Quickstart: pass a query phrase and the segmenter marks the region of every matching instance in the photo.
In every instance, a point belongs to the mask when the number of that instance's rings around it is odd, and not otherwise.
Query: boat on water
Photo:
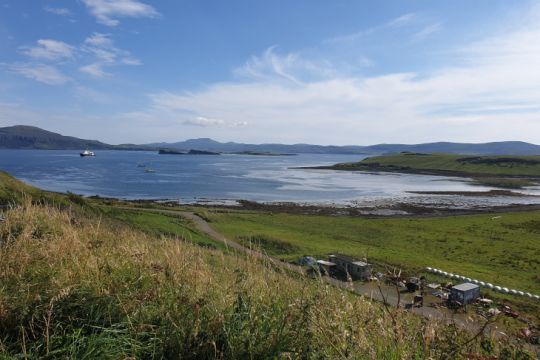
[[[81,158],[82,157],[90,157],[95,156],[95,153],[91,151],[87,150],[86,150],[80,153]]]
[[[148,168],[146,168],[145,171],[147,173],[155,173],[155,170]]]

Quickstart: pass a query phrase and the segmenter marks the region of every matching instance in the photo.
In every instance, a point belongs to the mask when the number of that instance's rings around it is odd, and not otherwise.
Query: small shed
[[[451,287],[450,300],[459,302],[464,305],[468,304],[475,301],[480,295],[480,289],[479,285],[467,282],[468,283],[464,283]]]
[[[348,274],[353,280],[360,279],[364,280],[368,279],[371,275],[372,269],[372,265],[365,262],[349,256],[337,254],[337,255],[329,255],[329,261],[335,264],[338,269]]]
[[[317,260],[317,264],[320,272],[322,275],[327,275],[329,276],[335,273],[336,264],[328,261],[322,260]]]

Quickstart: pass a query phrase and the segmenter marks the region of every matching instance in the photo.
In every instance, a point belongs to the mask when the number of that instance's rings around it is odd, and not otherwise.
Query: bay
[[[410,195],[415,191],[486,191],[494,188],[472,185],[461,179],[446,177],[409,174],[378,174],[322,170],[293,169],[297,167],[324,165],[362,160],[363,156],[355,155],[311,154],[301,154],[294,156],[213,155],[160,155],[155,152],[131,151],[98,151],[95,157],[80,157],[78,151],[34,150],[0,150],[0,169],[30,184],[46,190],[61,192],[71,192],[88,196],[95,195],[125,199],[164,199],[177,200],[184,203],[197,202],[213,202],[224,203],[237,200],[248,200],[266,202],[282,202],[352,204],[391,200],[404,201],[408,199],[433,199],[433,196]],[[538,203],[534,198],[514,198],[499,197],[493,198],[460,199],[463,202],[504,204],[511,203]],[[540,189],[529,189],[526,193],[540,195]],[[156,172],[145,172],[149,168]]]

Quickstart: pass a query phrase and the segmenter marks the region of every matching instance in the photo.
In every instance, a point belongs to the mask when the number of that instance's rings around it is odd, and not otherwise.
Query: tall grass
[[[528,355],[516,345],[495,342],[488,333],[469,342],[470,336],[455,327],[425,320],[398,310],[391,310],[318,282],[290,276],[269,264],[241,256],[204,248],[172,238],[157,237],[120,226],[90,215],[28,202],[5,212],[0,227],[0,358],[69,358],[86,359],[101,358],[264,359],[282,358],[328,359],[332,358],[375,359],[465,358],[468,354],[501,354],[511,358]]]

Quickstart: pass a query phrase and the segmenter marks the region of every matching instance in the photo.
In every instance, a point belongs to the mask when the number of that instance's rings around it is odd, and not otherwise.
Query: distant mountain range
[[[403,152],[432,153],[444,153],[490,155],[540,155],[540,146],[524,142],[515,141],[495,142],[477,144],[463,143],[440,142],[411,145],[403,144],[382,144],[367,146],[327,146],[304,144],[285,145],[281,144],[247,144],[231,142],[223,143],[207,138],[202,138],[173,143],[155,143],[146,145],[151,147],[166,148],[182,150],[194,149],[217,152],[263,152],[278,153],[351,154],[379,154]]]
[[[382,144],[367,146],[327,146],[304,144],[287,145],[283,144],[247,144],[231,142],[223,143],[207,138],[193,139],[172,143],[156,143],[140,145],[131,144],[111,145],[95,140],[81,139],[47,131],[36,127],[20,125],[0,128],[0,148],[23,149],[55,149],[78,150],[84,149],[101,150],[107,149],[122,150],[146,150],[173,149],[188,152],[192,150],[232,153],[248,152],[257,153],[277,153],[281,154],[292,153],[335,154],[377,154],[394,153],[406,151],[420,153],[444,153],[490,155],[540,155],[540,146],[526,142],[514,141],[494,142],[477,144],[444,142],[429,143],[412,145],[402,144]]]

